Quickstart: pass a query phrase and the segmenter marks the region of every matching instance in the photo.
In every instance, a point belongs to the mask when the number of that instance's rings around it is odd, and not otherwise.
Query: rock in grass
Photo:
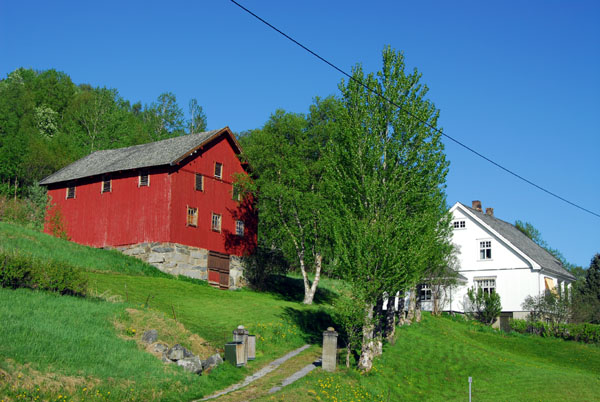
[[[176,344],[171,348],[167,351],[167,357],[172,360],[175,361],[181,360],[181,359],[193,357],[194,355],[180,344]]]
[[[145,331],[142,336],[142,341],[148,344],[155,343],[158,339],[158,335],[157,330],[153,329],[151,330]]]
[[[166,352],[169,348],[168,345],[162,343],[158,343],[154,345],[154,351],[158,353],[162,353]]]
[[[186,357],[177,361],[177,365],[178,365],[184,368],[184,370],[188,371],[195,374],[201,374],[203,370],[202,363],[200,359],[196,356],[191,356],[193,357]]]
[[[211,356],[207,359],[202,362],[203,370],[208,370],[213,368],[217,366],[222,363],[223,363],[223,359],[221,357],[218,353]]]

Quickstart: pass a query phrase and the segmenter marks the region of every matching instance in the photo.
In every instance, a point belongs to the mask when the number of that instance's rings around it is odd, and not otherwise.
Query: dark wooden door
[[[229,277],[230,273],[229,268],[230,256],[226,254],[210,251],[208,255],[207,267],[208,269],[208,280],[209,284],[215,287],[219,287],[221,289],[229,289]]]

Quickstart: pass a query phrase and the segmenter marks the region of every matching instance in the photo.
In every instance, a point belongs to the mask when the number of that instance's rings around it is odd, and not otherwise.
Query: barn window
[[[203,175],[198,173],[196,173],[195,176],[195,190],[198,191],[204,191],[204,184]]]
[[[220,214],[212,213],[211,226],[212,231],[221,232],[221,216]]]
[[[187,226],[197,227],[198,217],[198,210],[197,208],[193,208],[188,206],[187,209]]]
[[[431,286],[428,284],[423,284],[420,286],[419,297],[421,301],[431,301],[432,299],[432,295]]]
[[[474,278],[474,282],[476,286],[477,289],[482,289],[484,293],[489,294],[494,293],[495,291],[496,286],[496,282],[495,278],[481,278],[483,277],[477,278],[478,277]]]
[[[105,176],[102,181],[102,187],[101,191],[102,193],[111,192],[111,179]]]
[[[218,179],[222,179],[222,171],[223,167],[222,163],[216,162],[215,161],[214,176],[214,177]]]
[[[71,186],[67,187],[66,195],[66,199],[75,199],[75,186]]]
[[[236,235],[239,236],[244,236],[244,222],[240,220],[236,220]]]
[[[241,199],[241,194],[239,186],[235,184],[233,184],[232,187],[232,199],[238,201],[242,200]]]
[[[148,172],[141,172],[139,176],[139,181],[138,186],[141,187],[149,186],[149,183],[150,181]]]
[[[480,241],[480,260],[488,260],[492,258],[491,242],[490,240],[486,240],[484,241]]]

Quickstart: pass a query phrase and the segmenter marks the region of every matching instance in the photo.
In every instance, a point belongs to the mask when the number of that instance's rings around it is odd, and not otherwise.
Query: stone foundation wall
[[[205,249],[173,243],[153,242],[155,243],[144,243],[117,247],[113,248],[127,255],[135,257],[144,261],[156,267],[163,272],[174,275],[182,275],[193,278],[203,280],[208,280],[208,275],[207,264],[209,251]],[[232,254],[230,257],[230,289],[235,289],[245,286],[245,281],[243,275],[243,266],[241,258]]]

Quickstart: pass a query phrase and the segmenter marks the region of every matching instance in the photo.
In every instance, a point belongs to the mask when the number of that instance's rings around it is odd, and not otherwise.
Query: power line
[[[513,176],[538,189],[562,201],[583,211],[600,218],[599,214],[568,200],[561,196],[541,186],[505,167],[451,136],[405,109],[401,106],[389,99],[379,92],[373,89],[334,64],[302,44],[253,12],[240,4],[234,0],[230,0],[234,4],[301,48],[351,80],[363,87],[368,91],[374,94],[408,115],[417,120],[446,138],[497,167]]]

